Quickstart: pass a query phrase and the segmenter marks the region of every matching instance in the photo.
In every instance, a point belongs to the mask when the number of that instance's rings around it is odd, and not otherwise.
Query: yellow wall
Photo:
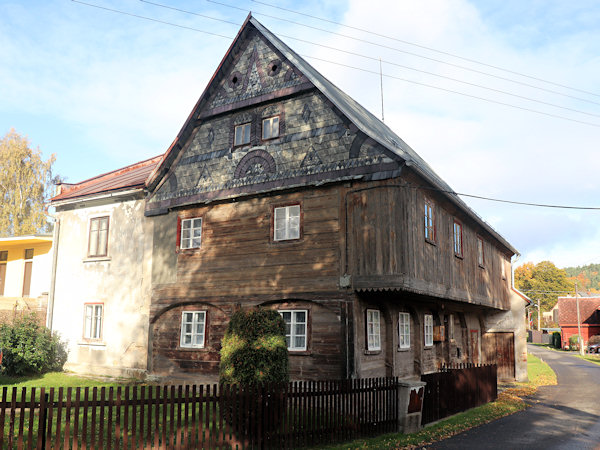
[[[8,251],[8,260],[6,264],[6,277],[4,289],[4,297],[21,297],[23,292],[24,271],[25,263],[25,249],[33,248],[34,252],[30,293],[29,297],[36,298],[44,293],[48,293],[50,286],[52,255],[52,242],[44,241],[24,240],[23,242],[19,241],[4,241],[0,242],[0,251]]]

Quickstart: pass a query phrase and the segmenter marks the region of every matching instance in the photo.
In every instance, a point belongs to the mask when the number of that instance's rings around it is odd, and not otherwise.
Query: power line
[[[258,0],[251,0],[251,1],[273,8],[278,9],[319,20],[328,23],[363,32],[388,39],[449,56],[469,62],[492,68],[546,83],[579,92],[595,96],[600,97],[600,94],[595,93],[550,81],[545,79],[539,78],[491,64],[485,63],[481,61],[465,57],[445,51],[422,45],[409,41],[404,40],[372,31],[330,20],[313,15],[282,7]],[[212,0],[207,0],[207,1],[229,6]]]
[[[384,74],[385,77],[427,87],[438,90],[492,103],[510,107],[521,110],[564,120],[600,128],[600,124],[593,123],[532,109],[482,97],[429,84],[415,81],[400,77]],[[191,27],[181,25],[136,14],[130,13],[85,2],[78,0],[71,0],[74,2],[91,7],[150,21],[198,32],[231,40],[233,37],[223,35]],[[379,76],[379,72],[375,71],[332,61],[308,55],[302,55],[305,57],[337,65],[343,67],[350,68]]]
[[[318,43],[288,35],[283,34],[279,34],[279,36],[308,44],[367,59],[382,62],[394,66],[441,78],[478,88],[487,90],[525,100],[577,113],[594,117],[600,117],[600,115],[573,108],[566,107],[552,103],[513,93],[499,89],[493,88],[447,76],[438,74],[374,57]],[[213,20],[236,25],[241,25],[236,23],[222,19],[158,3],[147,0],[140,0],[141,2],[164,8]],[[210,2],[230,7],[239,10],[245,10],[241,8],[224,4],[213,0],[206,0]]]

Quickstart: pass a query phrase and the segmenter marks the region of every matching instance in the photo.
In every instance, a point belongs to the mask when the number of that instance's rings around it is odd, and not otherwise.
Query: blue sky
[[[263,1],[285,8],[378,33],[395,40],[311,18],[249,0],[218,0],[229,7],[205,0],[188,1],[156,0],[162,4],[235,23],[230,24],[137,1],[85,0],[89,3],[225,36],[218,36],[132,17],[68,1],[0,1],[0,134],[14,128],[47,154],[56,153],[55,171],[73,183],[165,152],[218,65],[249,10],[322,73],[378,116],[382,115],[379,76],[339,65],[343,64],[377,72],[380,62],[297,40],[304,40],[383,60],[385,121],[459,193],[536,203],[599,207],[600,178],[597,173],[600,117],[600,4],[596,1],[501,1],[433,0],[425,2],[391,1]],[[466,198],[467,203],[524,254],[518,262],[549,259],[562,266],[600,262],[600,212],[526,207]],[[574,120],[558,119],[441,90],[455,91]],[[350,39],[281,20],[293,21],[354,37]]]

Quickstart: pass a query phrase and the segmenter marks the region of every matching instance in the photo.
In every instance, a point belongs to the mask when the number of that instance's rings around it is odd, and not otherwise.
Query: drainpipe
[[[53,256],[51,274],[51,281],[49,294],[48,298],[47,313],[46,327],[51,331],[53,326],[53,315],[55,291],[56,278],[56,274],[58,254],[59,245],[60,227],[60,221],[57,217],[49,216],[53,218],[55,222],[54,224],[53,237]]]

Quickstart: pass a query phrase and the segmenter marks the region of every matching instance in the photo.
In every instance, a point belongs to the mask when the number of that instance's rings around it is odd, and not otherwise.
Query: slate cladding
[[[149,208],[177,206],[275,189],[354,178],[368,173],[397,170],[400,165],[385,154],[381,145],[366,137],[332,106],[331,102],[288,63],[283,56],[273,49],[265,38],[254,30],[226,74],[213,81],[217,86],[204,104],[205,108],[188,146],[184,148],[178,162],[172,166],[165,180],[149,199]],[[262,141],[262,120],[275,116],[279,117],[279,137]],[[234,126],[251,123],[250,144],[234,147]],[[273,99],[251,105],[242,102],[274,92]],[[295,95],[280,96],[288,87],[302,87]],[[218,108],[224,105],[240,105],[241,101],[244,106],[222,113]]]

